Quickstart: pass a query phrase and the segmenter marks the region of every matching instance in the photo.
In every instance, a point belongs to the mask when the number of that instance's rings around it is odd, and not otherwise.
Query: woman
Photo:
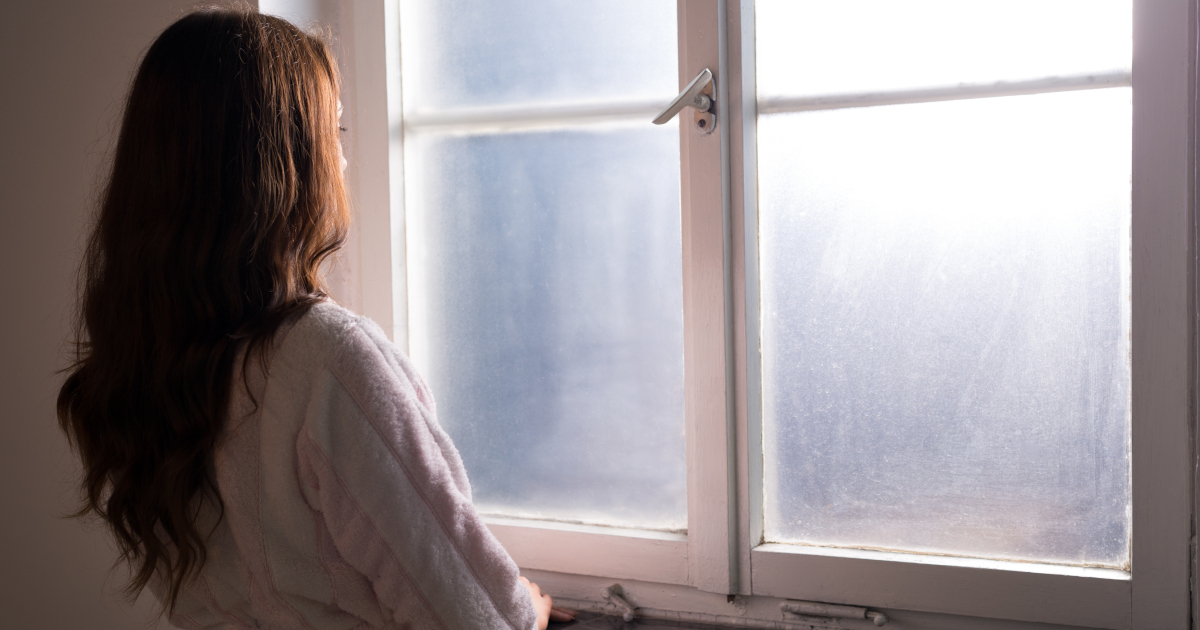
[[[327,44],[279,19],[246,10],[207,9],[184,17],[161,34],[146,53],[130,92],[111,171],[84,262],[76,360],[58,398],[59,421],[84,462],[82,515],[95,512],[107,524],[131,569],[130,595],[150,586],[175,625],[187,628],[546,628],[552,602],[524,578],[471,506],[469,487],[459,455],[435,420],[433,397],[407,360],[369,320],[356,317],[328,300],[320,266],[344,241],[349,217],[338,128],[338,73]]]

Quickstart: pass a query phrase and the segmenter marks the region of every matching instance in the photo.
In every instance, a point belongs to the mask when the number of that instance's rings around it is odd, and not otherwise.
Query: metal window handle
[[[822,603],[818,602],[788,600],[779,604],[785,618],[790,615],[803,618],[808,617],[816,617],[854,619],[864,619],[872,621],[876,626],[883,626],[888,622],[888,618],[882,613],[871,611],[863,607]]]
[[[716,120],[712,111],[714,90],[715,86],[711,71],[706,68],[699,73],[669,105],[653,120],[654,124],[663,125],[689,106],[696,110],[694,124],[699,132],[705,135],[712,132],[715,127]]]
[[[631,622],[635,618],[637,608],[625,599],[623,589],[619,583],[603,589],[601,595],[607,600],[622,610],[622,617],[624,621]]]

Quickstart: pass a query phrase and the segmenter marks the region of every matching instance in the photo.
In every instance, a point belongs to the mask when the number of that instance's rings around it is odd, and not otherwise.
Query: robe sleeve
[[[297,443],[299,474],[306,501],[321,514],[340,555],[370,580],[379,600],[395,622],[417,628],[530,630],[536,627],[536,614],[528,592],[518,579],[518,568],[475,511],[462,462],[448,435],[437,424],[432,395],[406,358],[370,321],[362,320],[347,332],[317,378]]]

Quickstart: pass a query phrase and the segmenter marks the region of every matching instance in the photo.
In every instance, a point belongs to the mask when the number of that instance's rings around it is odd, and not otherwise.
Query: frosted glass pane
[[[757,84],[760,97],[821,95],[1026,79],[1131,69],[1131,0],[1008,0],[991,2],[955,0],[757,0],[756,5],[757,59]]]
[[[678,90],[676,9],[674,0],[401,0],[401,34],[405,110],[433,110],[451,107],[480,107],[547,102],[587,103],[652,99],[669,102]]]
[[[462,453],[474,489],[476,504],[483,512],[673,530],[686,529],[678,126],[631,125],[500,135],[417,134],[408,141],[411,353],[436,393],[440,419]]]
[[[776,541],[1080,564],[1127,565],[1130,473],[1129,278],[1131,91],[1116,89],[762,116],[759,125],[766,538]]]

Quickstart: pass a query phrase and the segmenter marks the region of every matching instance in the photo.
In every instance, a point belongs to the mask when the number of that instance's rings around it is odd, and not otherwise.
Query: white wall
[[[124,578],[108,573],[114,557],[103,531],[59,516],[71,509],[76,466],[56,423],[53,405],[60,379],[54,372],[64,365],[64,348],[73,301],[73,277],[97,171],[113,139],[123,97],[140,52],[192,2],[180,0],[78,0],[7,2],[0,26],[0,271],[0,436],[0,629],[117,629],[150,627],[154,605],[147,597],[131,608],[115,595]]]

